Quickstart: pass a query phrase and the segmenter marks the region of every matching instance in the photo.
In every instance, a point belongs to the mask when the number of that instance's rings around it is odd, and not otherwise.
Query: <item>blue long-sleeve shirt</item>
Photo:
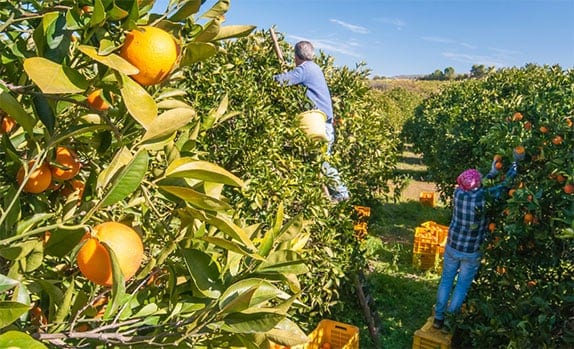
[[[287,72],[280,74],[274,76],[274,79],[280,83],[291,85],[297,85],[301,84],[307,88],[306,95],[309,100],[313,103],[315,108],[323,112],[327,115],[327,122],[331,123],[333,119],[333,111],[331,97],[326,81],[325,77],[320,67],[314,61],[305,61],[293,69]]]
[[[486,203],[487,197],[494,198],[499,198],[503,190],[507,188],[508,182],[516,176],[517,172],[517,166],[514,162],[511,167],[507,172],[504,181],[496,186],[488,187],[480,187],[474,190],[466,191],[460,188],[456,188],[454,192],[453,205],[453,214],[449,229],[447,244],[459,251],[469,253],[477,252],[485,238],[485,234],[487,230],[488,224],[487,218],[484,213],[484,208]],[[489,178],[495,177],[489,173],[486,177]]]

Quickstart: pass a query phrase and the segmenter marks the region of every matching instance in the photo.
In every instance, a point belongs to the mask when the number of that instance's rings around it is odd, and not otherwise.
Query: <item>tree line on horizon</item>
[[[414,77],[418,80],[437,81],[441,81],[462,80],[472,78],[479,78],[483,77],[496,70],[494,66],[487,67],[481,64],[476,64],[471,67],[470,73],[456,74],[454,67],[448,67],[443,70],[437,69],[432,73],[427,75],[418,76]],[[379,80],[384,79],[387,77],[375,75],[372,80]]]

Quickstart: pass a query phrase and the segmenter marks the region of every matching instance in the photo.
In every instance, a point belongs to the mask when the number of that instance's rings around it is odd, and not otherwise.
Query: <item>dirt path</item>
[[[417,201],[419,200],[421,192],[435,192],[437,189],[434,183],[426,180],[425,177],[427,176],[426,167],[422,162],[422,158],[420,154],[413,153],[409,145],[405,145],[405,149],[401,160],[398,165],[398,169],[404,173],[409,174],[412,178],[407,186],[403,191],[401,195],[401,201],[407,201],[412,200]]]

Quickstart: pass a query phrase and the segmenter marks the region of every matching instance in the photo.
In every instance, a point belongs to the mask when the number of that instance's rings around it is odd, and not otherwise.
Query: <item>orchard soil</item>
[[[440,275],[438,270],[419,270],[412,265],[412,254],[415,228],[425,221],[431,220],[446,226],[450,219],[450,210],[443,202],[437,201],[435,207],[422,206],[419,200],[420,192],[432,192],[436,190],[434,183],[429,180],[428,174],[420,156],[411,152],[407,144],[397,170],[399,175],[404,175],[409,178],[407,186],[403,189],[400,199],[394,202],[380,200],[368,204],[371,208],[371,216],[368,223],[368,237],[365,242],[365,251],[368,262],[364,269],[363,289],[371,301],[369,307],[376,324],[377,335],[373,338],[370,333],[368,324],[357,299],[356,290],[348,292],[345,296],[345,305],[333,312],[332,316],[334,320],[352,324],[360,328],[360,348],[411,348],[415,331],[423,326],[431,314]]]

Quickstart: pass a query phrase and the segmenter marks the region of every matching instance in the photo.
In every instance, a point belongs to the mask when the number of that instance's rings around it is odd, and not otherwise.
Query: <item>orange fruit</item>
[[[525,153],[525,149],[524,146],[518,146],[514,148],[514,151],[518,154],[523,154]]]
[[[512,197],[513,197],[514,193],[515,193],[516,189],[510,189],[508,193],[509,196]]]
[[[47,163],[43,163],[43,164],[36,168],[31,174],[23,189],[24,192],[37,194],[43,192],[49,188],[51,184],[52,180],[52,176],[50,167]],[[22,166],[17,173],[17,181],[20,186],[24,180],[25,174],[25,170],[23,166]],[[28,169],[32,168],[35,162],[34,159],[28,163]]]
[[[496,272],[501,275],[504,275],[506,272],[506,268],[502,266],[497,266],[496,268]]]
[[[558,174],[553,177],[557,180],[558,183],[562,183],[566,180],[565,176],[562,175],[562,174]]]
[[[501,162],[502,160],[502,156],[498,154],[494,155],[494,156],[493,160],[497,162]]]
[[[565,185],[563,189],[565,193],[570,194],[574,193],[574,184],[570,183],[569,183]]]
[[[532,213],[526,213],[523,218],[524,223],[528,224],[533,222],[534,221],[534,217]]]
[[[2,121],[0,129],[0,134],[5,134],[10,133],[16,124],[16,121],[12,118],[8,116],[4,116],[2,119]]]
[[[82,181],[77,179],[73,179],[66,183],[66,184],[62,190],[62,195],[66,196],[66,197],[77,191],[79,200],[81,200],[83,196],[83,194],[85,190],[85,183]]]
[[[542,125],[539,129],[541,133],[547,133],[549,130],[547,127],[543,126]]]
[[[78,174],[80,170],[80,163],[77,156],[75,152],[69,148],[62,146],[58,146],[56,150],[56,156],[55,161],[57,165],[51,166],[52,170],[52,177],[57,180],[68,180],[72,178]]]
[[[104,111],[109,109],[110,107],[109,103],[106,102],[102,97],[102,91],[101,89],[97,89],[90,93],[87,98],[87,103],[95,109],[100,111]]]
[[[82,274],[89,280],[97,284],[110,287],[113,283],[112,270],[112,265],[110,256],[103,243],[107,244],[110,249],[113,250],[125,280],[131,278],[138,270],[142,262],[144,250],[142,241],[137,232],[130,227],[121,223],[115,222],[105,222],[94,227],[91,232],[86,234],[81,241],[84,242],[77,255],[77,264]]]
[[[523,115],[519,112],[515,112],[513,115],[512,120],[515,121],[519,121],[523,119]]]
[[[530,121],[526,121],[524,124],[524,129],[529,130],[531,130],[532,126],[531,122]]]
[[[552,140],[552,142],[554,145],[558,145],[562,144],[563,140],[563,139],[560,135],[556,135]]]
[[[501,161],[496,161],[495,166],[496,169],[498,170],[502,169],[503,165]]]
[[[178,58],[178,47],[175,40],[171,34],[161,29],[150,26],[145,26],[133,30],[127,34],[123,45],[120,51],[120,56],[139,69],[139,73],[132,76],[134,80],[145,86],[157,84],[163,81],[171,71],[175,64]]]
[[[323,343],[321,348],[324,349],[331,349],[331,344],[328,342],[324,342],[326,343]]]
[[[573,127],[574,122],[573,122],[572,118],[566,118],[566,123],[568,127]]]
[[[496,224],[492,222],[490,224],[489,222],[488,228],[490,232],[494,232],[496,228]]]

